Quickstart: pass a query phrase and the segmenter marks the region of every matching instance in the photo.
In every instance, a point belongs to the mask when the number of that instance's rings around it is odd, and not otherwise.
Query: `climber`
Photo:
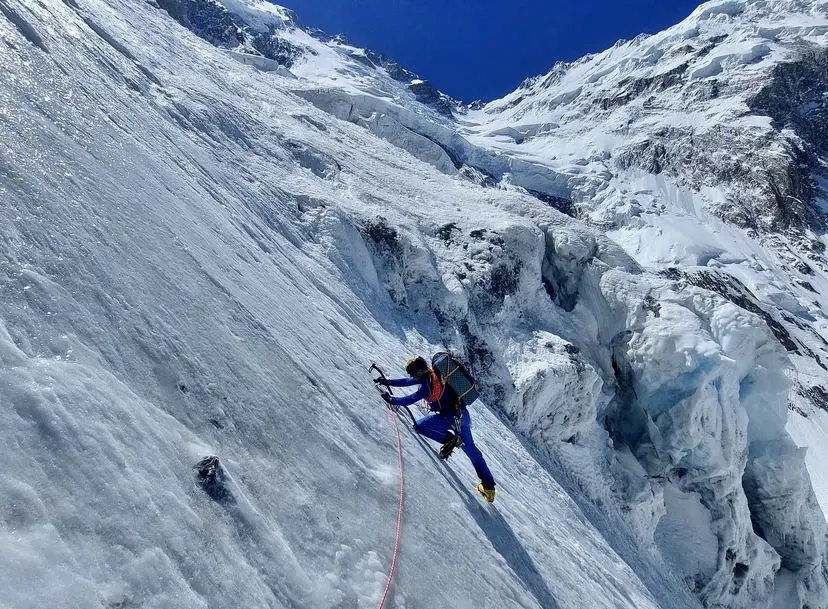
[[[466,405],[477,398],[474,381],[462,365],[446,352],[436,353],[430,367],[422,356],[414,356],[408,360],[405,368],[410,377],[395,379],[379,378],[374,381],[379,385],[398,387],[419,385],[416,392],[406,396],[396,397],[386,391],[382,395],[384,400],[394,407],[408,406],[425,399],[431,412],[416,421],[414,428],[419,434],[442,444],[438,454],[441,459],[447,459],[455,447],[460,447],[469,458],[480,480],[477,489],[490,503],[495,499],[495,482],[480,450],[475,446],[471,430],[471,419]]]

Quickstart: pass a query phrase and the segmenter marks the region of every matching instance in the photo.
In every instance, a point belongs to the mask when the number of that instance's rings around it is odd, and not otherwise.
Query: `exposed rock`
[[[742,284],[732,276],[711,271],[694,271],[684,276],[692,284],[715,292],[742,308],[758,315],[763,319],[779,342],[790,352],[799,353],[799,347],[786,328],[759,304],[755,296]]]
[[[197,481],[203,490],[214,500],[220,503],[235,503],[235,499],[232,493],[228,487],[227,476],[217,456],[208,456],[199,461],[194,467]]]
[[[217,46],[229,49],[245,48],[250,51],[277,62],[286,67],[291,67],[296,59],[309,50],[300,48],[278,36],[278,30],[285,26],[280,23],[271,25],[264,31],[250,26],[242,16],[229,11],[219,3],[208,0],[158,0],[158,5],[184,26],[200,37]]]

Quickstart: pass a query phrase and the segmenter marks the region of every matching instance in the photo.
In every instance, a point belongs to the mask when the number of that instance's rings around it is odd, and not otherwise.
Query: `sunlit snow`
[[[153,2],[110,0],[0,0],[0,386],[3,471],[0,475],[0,607],[264,607],[353,609],[378,606],[392,559],[400,489],[395,430],[367,372],[372,361],[396,376],[408,356],[450,346],[466,358],[478,374],[484,399],[471,406],[475,437],[498,481],[497,500],[489,506],[476,494],[474,470],[462,454],[441,463],[432,445],[399,419],[405,470],[405,507],[398,567],[387,606],[402,608],[653,609],[767,605],[784,594],[826,603],[824,482],[809,483],[822,452],[803,453],[790,439],[828,446],[822,426],[786,415],[793,364],[763,318],[697,283],[653,272],[671,265],[735,268],[734,275],[796,316],[818,312],[768,280],[769,258],[733,226],[698,222],[707,201],[677,185],[633,172],[611,178],[581,145],[541,142],[526,155],[514,153],[515,139],[552,133],[557,114],[527,128],[516,121],[485,125],[475,112],[454,122],[416,101],[413,92],[363,61],[365,53],[337,40],[324,42],[295,27],[287,9],[252,0],[220,2],[258,31],[271,30],[307,51],[289,70],[244,48],[220,48],[186,30]],[[599,231],[547,205],[596,175],[616,180],[596,213],[643,220]],[[219,488],[199,485],[195,465],[211,455],[219,458]],[[666,220],[654,211],[667,190],[685,209]],[[775,55],[740,47],[727,55],[755,66]],[[690,18],[702,21],[742,5],[716,1]],[[670,231],[698,236],[667,250]],[[563,107],[574,98],[566,91],[546,108]],[[657,52],[630,62],[658,63]]]

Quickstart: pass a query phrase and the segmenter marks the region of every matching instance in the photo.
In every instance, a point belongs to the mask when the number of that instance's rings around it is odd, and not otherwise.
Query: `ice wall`
[[[487,385],[486,399],[539,448],[565,469],[583,491],[631,530],[642,547],[659,552],[708,606],[753,607],[771,598],[780,568],[796,573],[799,606],[817,606],[824,593],[825,524],[815,500],[800,451],[795,450],[785,430],[790,361],[762,318],[713,293],[689,283],[646,274],[609,242],[591,232],[544,218],[487,229],[455,226],[436,240],[393,231],[394,251],[369,232],[364,233],[380,276],[396,293],[423,292],[445,340],[464,352]],[[449,252],[459,249],[466,253],[462,263]]]

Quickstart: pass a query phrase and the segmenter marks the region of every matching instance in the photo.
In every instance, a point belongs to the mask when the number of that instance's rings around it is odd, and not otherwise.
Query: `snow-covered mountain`
[[[0,279],[0,396],[3,402],[0,530],[3,540],[0,605],[11,607],[372,607],[380,603],[393,556],[398,564],[386,607],[565,608],[828,607],[824,467],[828,438],[824,296],[828,291],[822,230],[827,2],[718,1],[705,4],[681,24],[531,79],[511,96],[480,107],[464,107],[386,57],[301,27],[289,10],[256,0],[0,0]],[[406,356],[443,345],[462,353],[480,379],[485,399],[472,407],[476,437],[498,481],[498,499],[487,507],[475,495],[473,470],[462,455],[440,464],[431,445],[400,422],[406,498],[399,550],[394,548],[400,489],[395,432],[366,372],[372,360],[397,374]]]

